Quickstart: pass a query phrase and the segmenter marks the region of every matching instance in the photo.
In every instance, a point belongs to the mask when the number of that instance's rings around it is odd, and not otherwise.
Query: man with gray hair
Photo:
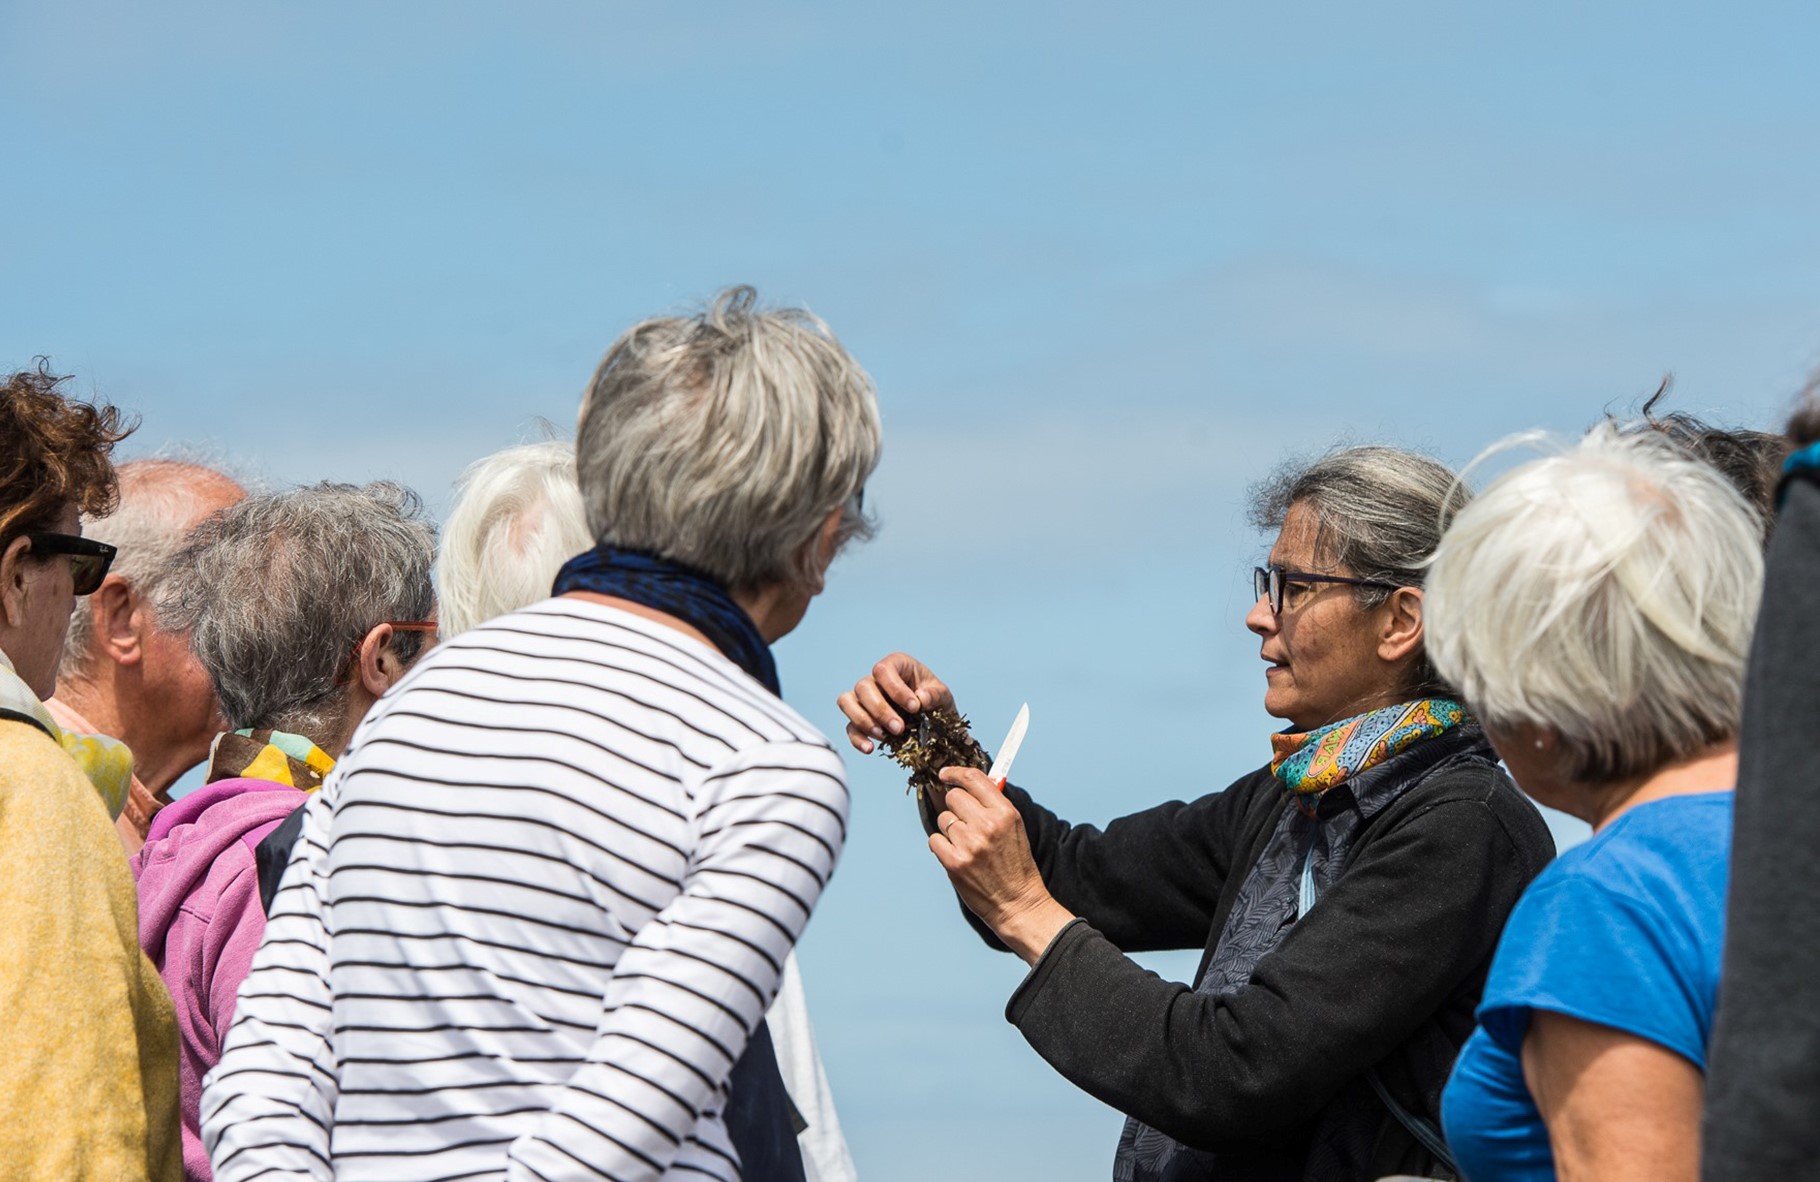
[[[168,788],[204,758],[220,722],[215,695],[183,632],[170,626],[156,608],[160,569],[200,520],[246,495],[239,483],[213,468],[178,460],[144,458],[119,465],[119,507],[105,519],[104,534],[119,550],[104,583],[71,615],[55,696],[46,704],[60,727],[74,732],[107,734],[123,741],[133,752],[135,777],[117,828],[128,855],[139,850],[154,814],[169,801]]]
[[[265,931],[256,848],[319,787],[371,705],[406,672],[434,631],[431,574],[435,534],[413,492],[382,481],[362,487],[329,483],[244,500],[206,520],[162,571],[160,612],[185,632],[220,701],[229,730],[214,737],[205,785],[159,812],[133,865],[140,895],[140,941],[169,988],[180,1028],[181,1131],[186,1172],[192,1180],[211,1177],[197,1127],[200,1091],[234,1013],[236,993]]]

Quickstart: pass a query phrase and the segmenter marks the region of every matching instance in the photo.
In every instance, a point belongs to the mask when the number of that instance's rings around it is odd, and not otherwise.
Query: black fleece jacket
[[[1022,815],[1043,880],[1058,901],[1082,918],[1057,936],[1008,1003],[1007,1017],[1058,1072],[1107,1104],[1195,1148],[1219,1153],[1219,1171],[1186,1175],[1248,1180],[1375,1178],[1392,1172],[1434,1172],[1437,1164],[1393,1119],[1363,1078],[1371,1067],[1407,1109],[1437,1121],[1440,1090],[1468,1033],[1491,958],[1510,908],[1555,851],[1547,827],[1479,739],[1461,756],[1432,768],[1365,822],[1338,877],[1234,995],[1208,998],[1138,967],[1124,952],[1203,947],[1202,974],[1240,887],[1290,799],[1266,767],[1192,803],[1170,802],[1099,828],[1066,824],[1014,786],[1006,791]],[[1357,1143],[1363,1125],[1367,1150],[1336,1164],[1336,1145]],[[1003,946],[969,914],[988,944]]]

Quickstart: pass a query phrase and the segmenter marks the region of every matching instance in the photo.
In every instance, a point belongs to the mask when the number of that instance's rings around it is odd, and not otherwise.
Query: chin
[[[1266,692],[1263,704],[1265,712],[1269,715],[1302,729],[1295,716],[1298,711],[1293,701],[1287,702],[1283,701],[1283,696],[1273,692]]]

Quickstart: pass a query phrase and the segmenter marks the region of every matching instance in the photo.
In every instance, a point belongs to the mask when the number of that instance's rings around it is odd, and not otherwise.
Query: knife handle
[[[1003,794],[1006,787],[1007,777],[998,777],[992,781],[996,788]]]

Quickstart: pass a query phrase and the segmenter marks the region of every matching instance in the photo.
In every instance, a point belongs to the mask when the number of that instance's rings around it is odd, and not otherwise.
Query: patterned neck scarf
[[[1311,816],[1323,793],[1347,779],[1389,759],[1421,741],[1444,733],[1464,722],[1467,716],[1459,702],[1429,697],[1369,712],[1310,731],[1272,734],[1274,756],[1270,769],[1294,795],[1301,810]]]
[[[133,758],[129,749],[118,740],[104,735],[68,732],[59,727],[45,706],[18,675],[6,654],[0,651],[0,715],[9,716],[36,726],[57,741],[97,790],[113,819],[117,820],[124,809],[133,780]]]
[[[210,761],[205,783],[232,778],[258,779],[293,786],[306,792],[315,792],[336,762],[306,737],[286,732],[251,728],[218,734],[211,747]]]

